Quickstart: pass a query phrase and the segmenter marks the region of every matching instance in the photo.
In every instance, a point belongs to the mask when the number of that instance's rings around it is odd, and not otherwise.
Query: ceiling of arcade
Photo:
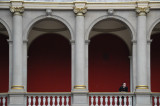
[[[131,53],[132,50],[131,45],[132,47],[131,43],[132,37],[130,29],[123,23],[117,20],[113,19],[106,19],[108,20],[104,20],[99,22],[93,27],[91,32],[90,34],[90,38],[91,38],[97,35],[106,33],[107,34],[111,34],[115,35],[120,38],[125,42],[129,49],[130,53]]]
[[[33,41],[38,37],[45,34],[51,33],[55,34],[59,34],[63,36],[69,40],[71,39],[70,37],[70,33],[67,27],[62,23],[56,20],[50,19],[46,19],[48,20],[42,20],[36,23],[32,28],[29,34],[28,41],[28,46],[29,44],[28,48],[32,42]]]
[[[153,35],[159,33],[160,33],[160,23],[158,23],[154,28],[151,35]]]
[[[0,34],[7,35],[8,37],[8,33],[6,29],[3,24],[0,23]]]

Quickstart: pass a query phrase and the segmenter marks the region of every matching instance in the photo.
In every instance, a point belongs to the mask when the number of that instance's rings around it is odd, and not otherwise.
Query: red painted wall
[[[0,34],[0,92],[8,92],[9,84],[9,46],[7,41],[8,37],[5,36]]]
[[[160,92],[160,34],[155,34],[157,35],[153,35],[152,34],[151,39],[153,39],[152,43],[151,44],[151,88],[152,92]]]
[[[31,45],[29,49],[28,68],[28,89],[27,87],[28,92],[70,92],[71,90],[71,46],[69,41],[65,38],[60,35],[50,34],[46,35],[41,36],[34,41]]]
[[[118,92],[119,87],[121,86],[122,82],[126,82],[128,87],[129,87],[130,83],[130,66],[129,53],[128,49],[125,43],[119,38],[113,35],[103,34],[104,35],[99,35],[92,38],[89,47],[89,91],[92,92]]]

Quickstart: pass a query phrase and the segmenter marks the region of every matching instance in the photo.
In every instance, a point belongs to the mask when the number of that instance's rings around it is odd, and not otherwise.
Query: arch
[[[92,92],[118,92],[119,87],[120,87],[122,82],[127,82],[129,89],[130,87],[130,61],[128,57],[129,55],[129,51],[126,44],[125,44],[123,40],[116,36],[109,34],[109,36],[105,36],[107,35],[105,34],[100,35],[92,38],[91,41],[89,49],[89,90]]]
[[[29,56],[28,61],[28,65],[27,84],[27,91],[30,92],[70,92],[71,90],[71,48],[70,43],[65,37],[55,34],[53,37],[52,34],[44,34],[44,35],[37,38],[32,44],[28,51]],[[57,81],[58,79],[58,83]]]
[[[9,39],[10,40],[12,40],[11,33],[11,31],[8,25],[5,21],[0,18],[0,24],[1,22],[2,26],[3,24],[6,29],[8,33]]]
[[[157,19],[151,26],[149,29],[149,31],[147,37],[148,40],[151,38],[153,29],[154,29],[156,25],[160,23],[160,19]]]
[[[0,87],[0,91],[1,93],[4,92],[8,92],[9,84],[9,45],[7,41],[8,37],[8,36],[5,35],[0,33],[0,51],[1,49],[0,56],[0,65],[1,63],[0,70],[0,81],[1,85],[4,85]]]
[[[159,83],[160,71],[159,72],[160,69],[159,64],[160,54],[159,56],[160,52],[160,33],[156,33],[158,34],[153,34],[151,37],[152,40],[153,38],[153,42],[151,44],[151,65],[150,63],[151,67],[151,91],[154,92],[160,92],[160,85],[156,83]]]
[[[127,25],[127,26],[130,30],[131,32],[131,36],[132,40],[135,40],[136,38],[135,29],[134,28],[128,20],[122,17],[114,15],[115,16],[111,16],[105,15],[100,17],[96,19],[95,19],[89,27],[85,35],[86,38],[84,39],[89,40],[89,36],[92,29],[97,23],[103,20],[108,19],[116,19],[122,22]]]
[[[73,30],[68,22],[64,19],[58,16],[54,15],[50,17],[42,16],[40,16],[32,20],[29,24],[24,32],[24,36],[23,40],[28,40],[28,36],[30,31],[36,22],[37,22],[44,19],[54,19],[59,21],[63,23],[69,30],[71,36],[70,37],[71,39],[69,40],[73,40],[74,38],[73,34]]]

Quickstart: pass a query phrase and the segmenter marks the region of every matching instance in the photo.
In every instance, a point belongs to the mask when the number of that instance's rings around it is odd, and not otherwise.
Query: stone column
[[[149,8],[146,7],[146,8],[137,7],[136,12],[137,10],[138,15],[137,20],[138,18],[137,25],[138,23],[137,30],[137,84],[136,89],[137,93],[139,90],[140,92],[143,91],[148,91],[147,71],[147,44],[146,29],[146,16],[149,11]]]
[[[72,91],[73,95],[72,106],[86,106],[90,105],[88,103],[89,100],[88,99],[88,91],[85,80],[85,72],[86,74],[85,65],[85,45],[84,28],[84,14],[85,14],[87,10],[85,6],[85,2],[75,2],[74,13],[75,11],[76,17],[76,24],[75,41],[75,74],[74,81],[75,79],[74,85],[74,89]]]
[[[138,15],[137,20],[137,60],[136,58],[137,64],[137,70],[136,74],[137,78],[136,85],[136,93],[135,91],[136,97],[136,106],[151,106],[150,90],[149,89],[148,77],[147,62],[147,42],[146,25],[147,14],[149,11],[149,7],[145,6],[146,7],[137,7],[136,12],[137,10]]]
[[[76,52],[75,59],[75,66],[76,76],[74,89],[83,89],[85,90],[86,88],[84,76],[85,76],[85,71],[84,73],[85,69],[85,47],[84,32],[84,13],[87,11],[85,7],[83,8],[79,8],[75,7],[74,11],[76,14],[76,31],[75,36],[76,34],[75,47],[75,54]]]
[[[12,78],[11,87],[9,91],[10,91],[9,93],[8,106],[25,106],[24,88],[23,81],[23,54],[22,50],[23,46],[22,33],[22,13],[24,10],[25,9],[21,6],[12,6],[10,9],[13,14],[12,29],[12,37],[13,41],[12,48]],[[21,2],[15,2],[11,4],[21,4]]]
[[[13,30],[12,34],[13,38],[13,61],[12,59],[13,63],[13,74],[12,78],[13,76],[12,80],[13,80],[12,84],[11,89],[15,91],[20,91],[24,89],[22,77],[23,73],[22,75],[22,65],[23,67],[22,62],[22,43],[23,45],[22,40],[23,42],[22,37],[22,13],[24,9],[22,8],[24,7],[11,7],[11,11],[13,14]]]

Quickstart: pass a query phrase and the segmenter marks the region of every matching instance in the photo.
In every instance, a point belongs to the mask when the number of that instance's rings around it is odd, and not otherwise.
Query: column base
[[[84,89],[83,90],[81,89],[78,90],[77,88],[76,90],[72,90],[73,97],[72,100],[72,106],[89,106],[89,101],[88,94],[88,90]]]
[[[9,106],[26,106],[26,96],[25,98],[24,94],[9,94],[8,105]]]
[[[136,106],[152,106],[151,97],[150,98],[150,93],[136,93]]]

